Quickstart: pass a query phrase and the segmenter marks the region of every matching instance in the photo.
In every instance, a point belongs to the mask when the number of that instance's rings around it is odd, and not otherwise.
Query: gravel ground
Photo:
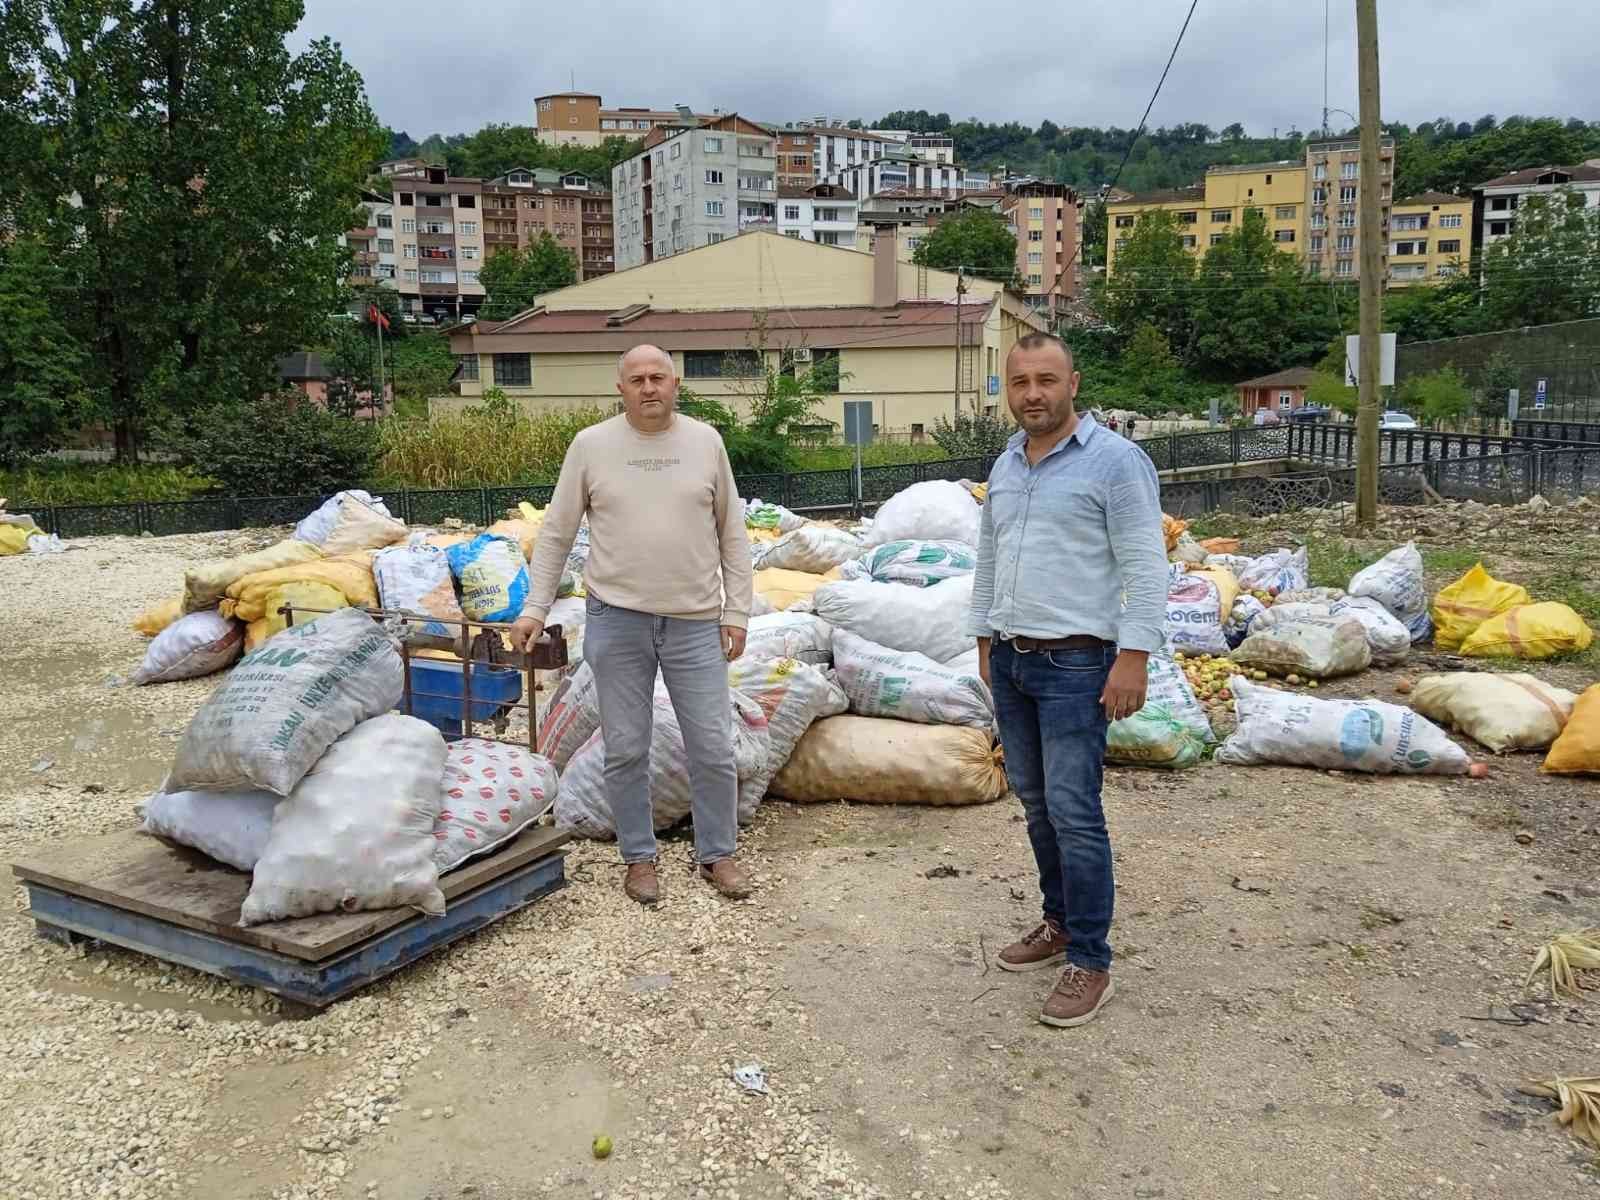
[[[993,969],[994,952],[1037,913],[1032,867],[1014,803],[964,810],[768,805],[744,843],[762,890],[748,903],[723,903],[691,876],[685,839],[665,843],[665,903],[648,913],[624,901],[612,846],[575,845],[566,889],[309,1020],[288,1020],[265,995],[114,949],[67,949],[35,939],[20,888],[0,931],[0,1195],[18,1200],[70,1197],[300,1198],[741,1197],[1495,1197],[1595,1185],[1594,1157],[1514,1089],[1524,1079],[1600,1071],[1595,1009],[1526,1002],[1520,983],[1534,945],[1556,932],[1600,923],[1600,795],[1592,782],[1541,778],[1528,755],[1497,761],[1489,781],[1400,779],[1210,765],[1179,776],[1115,769],[1106,788],[1119,872],[1117,997],[1090,1027],[1052,1031],[1033,1020],[1051,974],[1013,977]],[[127,619],[175,590],[185,564],[272,541],[260,533],[162,539],[90,539],[60,557],[0,559],[0,674],[13,768],[0,779],[0,827],[12,852],[130,825],[210,682],[116,689],[144,648]],[[729,1076],[747,1062],[767,1070],[771,1095],[745,1095]],[[1395,675],[1372,673],[1328,692],[1391,695]],[[615,1138],[615,1155],[596,1163],[588,1147],[600,1132]]]

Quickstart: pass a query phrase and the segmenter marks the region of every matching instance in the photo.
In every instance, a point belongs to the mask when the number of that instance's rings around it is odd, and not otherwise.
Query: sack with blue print
[[[461,587],[461,607],[467,618],[478,621],[511,622],[519,617],[528,595],[530,584],[526,564],[519,545],[514,539],[501,535],[484,533],[467,542],[449,547],[446,552],[450,568]]]

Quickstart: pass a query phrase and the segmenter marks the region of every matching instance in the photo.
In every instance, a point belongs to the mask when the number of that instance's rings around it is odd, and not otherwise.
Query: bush
[[[230,495],[302,495],[329,492],[369,481],[378,450],[378,429],[373,423],[356,421],[326,412],[290,389],[256,401],[223,403],[196,413],[185,433],[173,437],[174,447],[185,464],[219,481]]]
[[[579,431],[606,418],[609,414],[593,407],[529,415],[515,407],[498,389],[490,388],[482,404],[433,418],[392,418],[379,423],[376,480],[383,487],[442,488],[469,486],[501,486],[556,479],[570,443]]]
[[[215,489],[216,481],[188,468],[148,465],[130,466],[66,463],[38,464],[9,471],[0,470],[0,496],[10,497],[10,507],[17,509],[26,504],[36,505],[107,504],[177,501],[188,499]]]
[[[953,421],[942,416],[937,419],[931,436],[950,458],[979,458],[997,455],[1004,450],[1009,439],[1016,431],[1015,427],[996,415],[963,412],[956,415]]]

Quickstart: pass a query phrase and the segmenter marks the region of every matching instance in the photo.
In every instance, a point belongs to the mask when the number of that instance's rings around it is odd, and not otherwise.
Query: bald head
[[[634,347],[620,356],[618,360],[618,380],[625,379],[630,369],[657,363],[664,363],[667,371],[675,376],[675,370],[671,356],[659,347],[652,344],[645,343]]]
[[[672,358],[658,346],[642,344],[626,352],[619,360],[617,385],[628,422],[643,432],[660,432],[671,425],[677,399],[678,383]]]
[[[1069,373],[1073,371],[1074,363],[1071,348],[1060,338],[1049,333],[1033,332],[1019,338],[1007,355],[1008,367],[1013,355],[1019,352],[1058,352],[1062,357],[1065,369]]]

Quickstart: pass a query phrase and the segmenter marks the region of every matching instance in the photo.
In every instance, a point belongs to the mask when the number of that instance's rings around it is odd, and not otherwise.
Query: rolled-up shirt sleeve
[[[1107,515],[1108,537],[1122,585],[1124,605],[1118,624],[1118,646],[1123,649],[1156,653],[1164,646],[1167,591],[1167,564],[1158,478],[1152,462],[1143,454],[1127,456],[1125,468],[1111,487]]]
[[[974,638],[993,637],[994,629],[991,619],[994,589],[995,535],[991,506],[986,502],[982,507],[980,521],[980,533],[972,595],[967,622],[967,633]]]

